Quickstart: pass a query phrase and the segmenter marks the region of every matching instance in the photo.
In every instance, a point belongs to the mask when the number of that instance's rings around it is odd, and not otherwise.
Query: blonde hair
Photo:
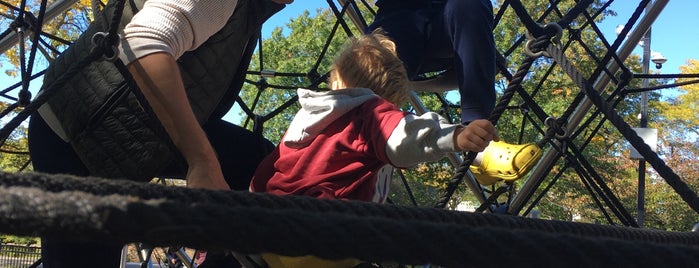
[[[368,88],[372,90],[378,95],[397,106],[401,106],[407,99],[409,81],[407,77],[407,72],[402,62],[397,55],[395,43],[386,36],[382,30],[378,29],[374,32],[350,39],[342,51],[335,59],[333,63],[334,69],[331,73],[330,81],[335,81],[341,79],[344,84],[349,87],[364,88]]]

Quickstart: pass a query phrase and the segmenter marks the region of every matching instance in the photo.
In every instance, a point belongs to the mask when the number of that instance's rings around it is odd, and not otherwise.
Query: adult
[[[246,190],[256,165],[274,145],[260,136],[221,119],[238,94],[255,42],[251,42],[257,35],[263,22],[293,0],[227,0],[207,1],[185,0],[136,0],[126,2],[117,62],[96,61],[71,78],[29,121],[29,147],[34,171],[146,181],[154,176],[163,177],[186,178],[188,187],[225,190],[229,189]],[[112,267],[119,265],[122,245],[111,242],[77,238],[54,237],[42,237],[42,260],[44,268],[101,266]],[[95,20],[81,37],[53,62],[44,78],[44,90],[64,74],[65,70],[89,52],[94,34],[107,32],[116,1],[110,1],[103,12],[98,13]],[[119,66],[126,66],[123,73],[119,74]],[[178,163],[179,154],[186,164]]]

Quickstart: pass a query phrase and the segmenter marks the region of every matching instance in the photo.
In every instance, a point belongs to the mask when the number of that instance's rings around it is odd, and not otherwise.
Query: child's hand
[[[466,152],[468,151],[479,152],[484,150],[492,140],[499,141],[499,138],[494,127],[490,121],[483,119],[471,121],[467,126],[461,128],[457,128],[454,134],[454,139],[455,149]]]

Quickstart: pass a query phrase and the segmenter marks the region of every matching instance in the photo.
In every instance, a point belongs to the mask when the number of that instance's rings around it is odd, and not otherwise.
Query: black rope
[[[511,189],[511,185],[501,185],[487,198],[485,202],[484,202],[477,208],[475,210],[476,213],[481,213],[483,212],[496,202],[498,197],[507,192],[510,187]]]
[[[600,200],[599,201],[598,195],[605,200],[601,193],[599,193],[598,189],[591,180],[586,172],[581,168],[579,164],[576,163],[572,165],[578,174],[579,177],[585,188],[588,192],[593,201],[609,224],[615,224],[611,217],[611,216]],[[570,161],[570,159],[575,157],[568,156],[566,159],[568,163],[573,163],[576,161]],[[619,218],[625,226],[630,226],[627,221],[625,223],[623,218]]]
[[[219,206],[236,209],[241,207],[263,209],[300,211],[326,213],[335,213],[358,217],[366,217],[387,218],[399,221],[407,220],[458,224],[463,226],[478,227],[493,227],[511,229],[528,229],[549,232],[559,232],[579,235],[661,243],[676,243],[692,245],[699,245],[699,235],[673,232],[664,232],[620,227],[548,220],[547,221],[495,214],[471,213],[432,208],[425,208],[385,205],[366,202],[317,199],[305,196],[282,196],[234,191],[216,191],[140,183],[131,181],[110,180],[94,177],[78,177],[66,175],[52,175],[37,173],[10,173],[0,172],[0,185],[7,187],[31,187],[48,193],[73,192],[80,192],[93,195],[106,196],[120,195],[150,201],[176,200],[185,204],[198,204],[202,206]],[[30,211],[33,207],[11,209],[25,209]],[[9,209],[0,205],[0,210]],[[75,202],[81,200],[76,197]]]
[[[600,175],[594,170],[592,166],[582,155],[581,151],[575,147],[575,145],[571,143],[566,147],[577,157],[570,157],[569,159],[574,169],[580,174],[583,179],[587,179],[590,183],[590,184],[617,217],[624,225],[634,227],[639,227],[638,224],[628,211],[624,207],[620,200],[616,197]]]
[[[669,167],[665,163],[638,135],[613,109],[591,85],[590,85],[567,59],[561,50],[553,46],[549,46],[548,51],[559,63],[561,66],[581,89],[594,105],[597,106],[608,119],[651,165],[695,212],[699,213],[699,198],[695,192]]]
[[[699,84],[699,79],[695,80],[685,81],[683,82],[666,84],[657,86],[653,86],[642,88],[628,88],[624,89],[624,93],[626,94],[633,93],[638,93],[652,91],[661,89],[676,88],[682,86],[690,85],[695,84]]]
[[[33,13],[28,13],[29,17],[27,18],[35,19],[37,20],[31,20],[32,24],[29,25],[33,32],[33,38],[34,44],[31,49],[29,58],[28,62],[29,66],[28,65],[26,69],[26,73],[23,73],[22,78],[26,82],[21,89],[18,94],[18,102],[21,107],[26,106],[31,100],[31,93],[28,87],[28,82],[33,70],[36,53],[39,46],[40,35],[42,31],[41,27],[43,23],[45,13],[47,4],[47,0],[42,0],[40,5],[39,14],[39,18],[34,18]],[[22,61],[24,55],[21,55]],[[23,43],[19,45],[23,47]]]
[[[19,103],[15,102],[15,103],[10,104],[1,112],[0,113],[0,118],[2,118],[13,111],[15,109],[19,107]],[[5,139],[3,139],[1,143],[0,141],[0,144],[4,143]]]
[[[686,266],[699,262],[699,248],[694,244],[665,244],[598,237],[592,238],[570,234],[522,229],[500,228],[490,226],[472,227],[459,224],[434,221],[351,215],[337,211],[318,212],[295,209],[264,209],[260,207],[227,206],[222,204],[189,202],[175,199],[147,199],[118,195],[97,196],[78,191],[54,193],[47,193],[35,188],[0,188],[0,193],[4,198],[0,200],[0,231],[5,233],[24,234],[37,234],[68,239],[77,237],[105,239],[122,243],[139,241],[152,245],[181,245],[206,249],[231,249],[243,253],[270,252],[293,256],[312,254],[326,258],[354,257],[370,261],[396,261],[408,264],[422,264],[429,263],[454,267],[482,267],[486,265],[521,265],[525,259],[533,258],[558,266],[574,264],[589,267],[595,265],[645,266],[671,263]],[[684,233],[688,238],[699,239],[698,233]],[[321,204],[325,200],[309,198]],[[372,204],[385,209],[391,206]],[[488,214],[463,214],[484,216]]]
[[[529,14],[526,9],[523,5],[519,0],[511,0],[507,1],[512,8],[515,12],[522,23],[531,34],[536,37],[542,36],[544,32],[542,27],[535,21],[532,18]]]
[[[699,78],[699,73],[683,73],[679,74],[633,74],[633,78],[643,78],[660,79],[681,78]]]
[[[28,102],[26,98],[27,97],[29,82],[28,76],[30,75],[27,70],[25,59],[25,40],[24,30],[26,23],[25,19],[25,15],[26,1],[21,1],[20,6],[18,11],[19,13],[16,19],[10,24],[10,28],[16,31],[18,44],[19,48],[19,53],[20,69],[22,81],[21,80],[22,86],[19,93],[18,106],[26,106]]]
[[[0,92],[0,96],[1,96],[10,100],[16,101],[18,99],[17,98],[10,96],[5,93],[7,93],[22,85],[21,81],[12,85],[1,91]],[[46,70],[43,70],[29,77],[30,80],[32,80],[44,75],[44,74]]]
[[[605,55],[599,63],[596,69],[590,77],[598,77],[606,68],[606,66],[600,63],[608,63],[612,57],[613,58],[618,61],[619,67],[624,65],[622,61],[620,61],[616,52],[621,45],[623,41],[633,26],[643,13],[646,7],[650,2],[650,0],[641,0],[638,5],[636,9],[627,22],[622,30],[618,35],[619,36],[612,45],[607,51]]]
[[[414,195],[410,186],[404,174],[401,169],[395,169],[395,173],[396,171],[399,175],[401,179],[401,181],[405,189],[410,200],[412,205],[417,207],[418,205]]]
[[[566,28],[571,24],[573,20],[579,16],[580,14],[584,13],[585,9],[590,6],[593,2],[593,0],[581,0],[562,17],[558,22],[558,23],[562,28]]]

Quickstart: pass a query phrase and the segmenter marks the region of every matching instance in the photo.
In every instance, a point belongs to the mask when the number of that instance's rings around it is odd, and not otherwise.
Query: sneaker
[[[483,185],[491,185],[501,180],[509,181],[514,181],[524,176],[538,161],[541,157],[543,151],[535,144],[531,143],[519,145],[509,144],[502,141],[491,142],[488,147],[484,150],[480,166],[470,166],[471,171],[478,182]]]

